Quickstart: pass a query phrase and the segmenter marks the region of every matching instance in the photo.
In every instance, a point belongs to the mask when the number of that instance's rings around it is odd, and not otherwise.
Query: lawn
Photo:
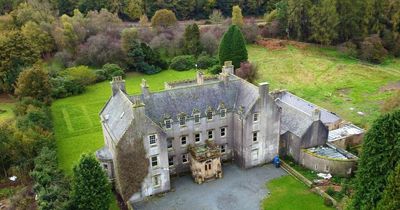
[[[111,94],[111,88],[109,82],[102,82],[88,87],[85,93],[80,95],[54,101],[51,108],[54,124],[55,135],[57,143],[59,165],[67,174],[71,174],[73,164],[77,162],[81,154],[86,152],[91,153],[102,147],[104,143],[100,122],[98,114],[107,101]],[[195,78],[195,71],[180,72],[169,70],[155,75],[129,74],[126,80],[127,90],[129,94],[135,94],[140,93],[140,85],[142,78],[147,79],[151,91],[161,91],[164,87],[164,82],[191,78]]]
[[[388,59],[383,65],[376,65],[366,64],[351,58],[333,49],[325,48],[309,47],[302,49],[290,46],[285,49],[272,51],[256,45],[252,45],[247,47],[249,54],[249,60],[258,64],[258,71],[257,82],[268,81],[271,85],[271,90],[278,89],[285,89],[320,106],[336,113],[346,120],[351,121],[360,126],[366,128],[379,116],[381,103],[387,98],[394,93],[381,91],[379,90],[389,83],[400,82],[400,59]],[[364,112],[364,116],[358,114],[357,112]]]
[[[296,180],[292,177],[288,175],[273,180],[267,183],[267,188],[270,190],[271,194],[263,200],[262,205],[265,210],[269,209],[278,210],[290,210],[294,209],[315,210],[325,210],[334,209],[325,206],[323,202],[323,198],[316,194],[310,191],[309,188],[302,183]]]
[[[12,103],[0,103],[0,122],[2,122],[8,119],[11,119],[12,118],[14,114],[13,113],[13,109],[12,111],[14,104]]]

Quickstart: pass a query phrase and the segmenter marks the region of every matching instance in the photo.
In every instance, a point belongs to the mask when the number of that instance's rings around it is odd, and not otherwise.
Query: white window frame
[[[154,188],[157,188],[161,186],[161,175],[159,174],[155,175],[152,177],[152,184]]]
[[[168,119],[164,121],[165,125],[166,130],[167,129],[171,129],[172,127],[172,120],[170,119]],[[167,126],[168,125],[170,126]]]
[[[181,116],[178,118],[179,122],[179,123],[181,127],[186,126],[186,116]]]
[[[182,163],[185,164],[189,162],[189,157],[187,153],[186,154],[182,154]],[[186,161],[183,160],[187,159],[186,160]]]
[[[185,135],[180,137],[181,144],[182,146],[186,146],[188,142],[188,136]],[[182,140],[185,139],[185,143],[183,145]]]
[[[253,116],[253,122],[258,122],[259,120],[259,113],[254,113]]]
[[[253,142],[257,142],[259,138],[258,132],[259,133],[258,131],[254,131],[252,134],[252,140]]]
[[[222,137],[226,137],[227,133],[227,127],[221,127],[220,130],[220,136]],[[221,131],[224,130],[224,132]],[[224,135],[221,134],[225,133],[224,134]]]
[[[214,130],[212,129],[208,130],[207,131],[207,135],[208,139],[212,140],[213,138],[214,140]],[[211,139],[210,136],[210,131],[211,133]]]
[[[207,111],[206,114],[207,121],[212,121],[213,119],[213,112],[211,111]],[[211,113],[211,115],[208,114]],[[209,118],[210,117],[212,118]]]
[[[151,146],[156,146],[157,144],[157,134],[152,134],[148,136],[149,144]],[[154,137],[154,143],[152,143],[153,138],[152,140],[153,135]]]
[[[150,160],[151,162],[151,167],[153,168],[157,168],[159,165],[159,160],[158,156],[151,156]],[[156,165],[153,165],[153,162],[155,161]],[[155,159],[154,161],[153,159],[154,157]]]
[[[222,118],[226,118],[226,116],[227,110],[225,109],[221,109],[220,112],[220,117]],[[223,114],[222,115],[222,113],[223,113]]]
[[[195,143],[197,143],[201,142],[201,133],[195,133],[194,136]],[[197,139],[196,135],[197,135],[199,135],[198,140],[197,142]]]
[[[194,122],[195,124],[199,124],[201,119],[200,113],[195,113],[194,116]],[[198,121],[195,120],[198,119]]]

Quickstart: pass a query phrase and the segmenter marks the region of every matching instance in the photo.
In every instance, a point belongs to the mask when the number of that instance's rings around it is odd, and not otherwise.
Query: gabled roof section
[[[299,97],[294,95],[287,91],[283,91],[278,93],[277,98],[278,98],[283,102],[292,106],[299,110],[300,110],[306,113],[311,116],[313,110],[318,109],[321,111],[321,121],[325,124],[327,124],[334,123],[341,120],[341,118],[337,115],[325,109],[323,109],[310,102],[307,101]]]
[[[280,134],[285,134],[283,133],[289,132],[301,138],[307,131],[309,127],[313,124],[314,120],[313,122],[311,115],[283,101],[282,102],[279,98],[275,100],[278,106],[281,107],[281,130]]]
[[[128,98],[122,91],[118,91],[115,95],[111,97],[106,105],[100,114],[102,122],[108,129],[112,136],[117,141],[121,138],[130,125],[133,118],[132,102]]]
[[[252,104],[258,99],[259,95],[257,87],[240,79],[235,77],[225,83],[221,81],[210,82],[203,85],[197,85],[181,87],[162,91],[162,92],[151,93],[147,96],[141,95],[135,95],[130,97],[131,102],[139,99],[144,102],[147,116],[157,123],[162,122],[165,116],[168,115],[175,119],[181,113],[185,113],[188,115],[192,115],[193,110],[197,109],[203,117],[205,115],[206,111],[210,106],[214,111],[217,110],[221,103],[224,103],[225,107],[229,111],[236,111],[238,107],[243,106],[245,111],[251,109]]]

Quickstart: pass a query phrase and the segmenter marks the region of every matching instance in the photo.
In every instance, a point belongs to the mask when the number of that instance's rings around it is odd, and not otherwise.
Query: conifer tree
[[[201,43],[200,40],[200,33],[198,25],[195,22],[194,24],[188,25],[185,30],[184,37],[184,50],[186,54],[194,55],[197,56],[201,53],[202,49]]]
[[[240,27],[242,27],[244,23],[243,19],[242,12],[241,8],[237,5],[235,6],[233,6],[232,13],[232,24],[236,25]]]
[[[379,201],[377,209],[382,210],[391,210],[400,209],[400,163],[398,163],[397,166],[388,179],[388,183],[383,193],[382,199]]]
[[[241,62],[247,61],[248,57],[248,55],[245,43],[246,43],[242,33],[241,32],[240,28],[236,25],[231,25],[228,30],[224,35],[221,41],[219,48],[219,60],[221,65],[223,65],[225,61],[232,61],[232,62],[235,67],[235,68],[239,68]]]
[[[310,38],[315,41],[322,44],[329,45],[333,40],[337,38],[337,26],[339,22],[339,18],[336,9],[336,0],[321,0],[318,4],[314,5],[311,10],[311,28],[312,34]]]
[[[374,209],[379,201],[382,197],[383,191],[387,185],[387,181],[388,175],[392,173],[394,169],[400,162],[400,109],[390,114],[383,115],[375,121],[369,131],[366,133],[362,147],[363,149],[359,161],[359,165],[356,177],[356,192],[354,196],[353,205],[354,209],[367,210]]]
[[[71,209],[80,210],[108,210],[110,205],[111,197],[111,187],[105,172],[101,167],[99,163],[93,155],[83,154],[80,159],[79,163],[73,168],[74,177],[73,180],[71,203]]]
[[[361,11],[363,0],[337,0],[337,11],[339,18],[338,29],[337,27],[339,41],[344,42],[353,38],[361,37],[362,33],[362,15]]]

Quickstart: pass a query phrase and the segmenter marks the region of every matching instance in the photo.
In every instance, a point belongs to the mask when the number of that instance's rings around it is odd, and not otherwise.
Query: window
[[[149,135],[148,139],[149,137],[149,142],[151,146],[155,145],[156,143],[156,136],[154,133],[153,135]]]
[[[187,163],[188,161],[188,154],[183,154],[182,157],[182,163]]]
[[[254,122],[258,122],[259,118],[259,114],[258,113],[254,113],[253,116],[253,120]]]
[[[220,147],[220,151],[223,155],[226,151],[226,145],[221,145]]]
[[[213,119],[213,115],[212,111],[207,111],[207,120],[212,120]]]
[[[182,145],[186,145],[187,143],[187,137],[185,136],[181,136],[181,143]]]
[[[195,142],[200,142],[201,141],[201,137],[200,133],[196,133],[195,136]]]
[[[220,128],[220,133],[221,137],[225,137],[226,135],[226,129],[227,128],[224,127]]]
[[[213,130],[208,130],[208,139],[213,139]]]
[[[200,113],[196,113],[194,116],[194,122],[196,123],[200,123]]]
[[[156,175],[152,177],[152,181],[153,187],[154,187],[157,188],[155,187],[160,187],[160,175]]]
[[[165,120],[165,127],[166,129],[170,129],[172,127],[170,118],[169,120]]]
[[[180,116],[179,119],[180,126],[184,126],[186,123],[186,117],[184,116]]]
[[[220,116],[221,118],[225,118],[226,116],[226,109],[221,109],[220,112]]]
[[[172,149],[173,145],[172,144],[173,138],[168,138],[167,141],[167,147],[168,149]]]
[[[168,159],[169,166],[174,166],[174,157],[172,156],[171,155]]]
[[[258,141],[258,132],[253,132],[253,142],[254,142]]]
[[[156,156],[152,156],[151,159],[151,166],[154,167],[158,166],[158,157]]]
[[[108,169],[108,165],[107,164],[103,164],[103,168],[107,170]]]

